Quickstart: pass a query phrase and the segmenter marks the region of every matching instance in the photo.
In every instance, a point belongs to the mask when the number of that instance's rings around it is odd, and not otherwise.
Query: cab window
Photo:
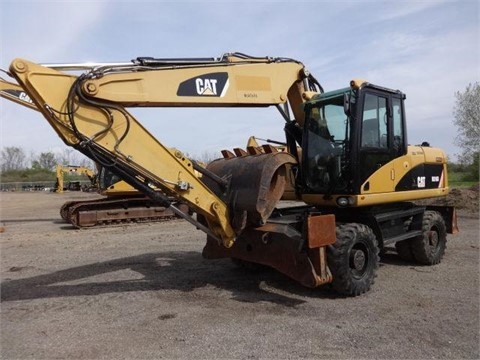
[[[393,149],[396,154],[401,154],[403,151],[404,136],[403,131],[403,116],[401,102],[400,98],[392,98],[393,114]]]
[[[366,94],[364,103],[362,129],[361,146],[363,148],[388,148],[387,123],[387,98],[381,97],[371,94]]]

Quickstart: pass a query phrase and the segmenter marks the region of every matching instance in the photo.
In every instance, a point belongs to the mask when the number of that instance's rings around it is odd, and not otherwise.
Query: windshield
[[[104,167],[101,167],[99,173],[99,186],[101,190],[105,190],[112,185],[122,180],[119,177],[108,170]]]
[[[307,110],[306,137],[304,147],[304,172],[306,184],[311,190],[317,193],[323,193],[344,188],[346,186],[341,182],[342,161],[345,157],[346,142],[348,135],[348,124],[347,117],[344,112],[343,99],[343,93],[339,96],[321,101],[315,104]]]

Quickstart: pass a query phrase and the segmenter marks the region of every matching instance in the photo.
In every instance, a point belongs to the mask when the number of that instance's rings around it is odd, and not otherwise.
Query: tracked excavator
[[[403,92],[354,79],[344,88],[326,92],[299,60],[275,57],[254,57],[239,53],[229,53],[217,58],[139,58],[123,63],[73,64],[39,64],[23,59],[14,59],[8,72],[64,142],[98,163],[157,203],[168,208],[207,234],[203,256],[210,259],[229,258],[240,264],[259,264],[272,267],[305,286],[312,287],[329,284],[342,295],[354,296],[367,292],[374,282],[379,262],[379,253],[393,244],[402,258],[428,265],[440,263],[445,251],[447,233],[457,232],[455,209],[447,206],[433,207],[416,205],[415,200],[446,196],[449,192],[445,153],[436,147],[408,145]],[[145,129],[126,108],[133,107],[264,107],[275,106],[283,117],[286,152],[270,145],[224,150],[221,157],[203,168],[180,151],[167,147]],[[172,204],[170,197],[186,203],[198,216],[192,216]],[[302,202],[282,207],[279,202],[286,193]]]
[[[62,219],[77,228],[90,228],[101,226],[123,225],[129,223],[139,223],[163,221],[179,218],[176,214],[170,209],[155,203],[149,198],[97,163],[97,172],[84,167],[58,164],[56,168],[56,182],[54,192],[63,193],[64,187],[64,178],[65,172],[86,175],[92,183],[92,187],[96,187],[97,192],[102,196],[97,199],[67,201],[60,207],[60,215]],[[19,85],[0,78],[0,96],[10,100],[33,110],[39,110]],[[80,190],[80,185],[74,182],[66,185],[68,189]],[[178,202],[175,204],[184,211],[189,211],[188,207],[184,204]]]
[[[122,225],[130,223],[139,223],[165,221],[179,218],[171,209],[157,203],[134,188],[124,181],[120,179],[104,167],[98,166],[97,182],[98,192],[103,197],[96,199],[68,201],[61,206],[60,211],[61,218],[77,228],[91,228],[99,226],[107,226]],[[170,197],[171,201],[184,212],[189,212],[188,206]]]

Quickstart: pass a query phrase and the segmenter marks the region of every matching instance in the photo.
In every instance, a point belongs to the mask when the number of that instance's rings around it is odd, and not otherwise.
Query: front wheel
[[[333,276],[332,286],[338,292],[344,295],[351,296],[356,296],[368,291],[374,282],[379,261],[379,250],[377,240],[371,228],[365,225],[357,223],[348,223],[338,225],[336,229],[336,242],[329,246],[327,259],[328,265]]]

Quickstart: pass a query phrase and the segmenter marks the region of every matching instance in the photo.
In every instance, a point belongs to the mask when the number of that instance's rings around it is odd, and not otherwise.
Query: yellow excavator
[[[98,191],[103,197],[96,199],[67,201],[60,209],[60,214],[63,220],[71,224],[77,228],[92,228],[98,226],[104,226],[123,225],[129,223],[138,223],[153,222],[169,220],[179,218],[171,209],[153,201],[103,167],[97,165],[98,171],[96,175]],[[172,197],[171,200],[183,211],[189,212],[188,207],[184,204],[175,201]]]
[[[140,223],[162,221],[178,218],[176,214],[170,209],[155,203],[149,198],[98,164],[96,165],[97,173],[87,168],[71,165],[62,165],[58,164],[56,168],[56,183],[53,191],[63,194],[64,188],[64,175],[68,172],[87,176],[97,191],[102,197],[95,199],[67,201],[60,207],[60,216],[67,222],[77,228],[92,228],[98,226],[122,225],[128,223]],[[28,108],[39,111],[35,105],[19,85],[0,78],[0,96],[15,102]],[[68,190],[81,190],[79,182],[74,181],[67,184]],[[177,203],[184,211],[188,211],[186,205]]]
[[[394,244],[401,257],[424,264],[432,265],[441,262],[446,246],[446,234],[457,232],[455,208],[446,206],[433,207],[416,205],[416,200],[447,195],[449,191],[445,152],[427,145],[408,146],[403,92],[354,79],[344,88],[326,92],[300,61],[277,57],[254,57],[239,53],[229,53],[217,58],[139,58],[122,63],[74,64],[39,64],[23,59],[13,59],[8,72],[65,143],[81,152],[159,204],[169,208],[208,235],[202,256],[210,259],[228,257],[241,264],[255,263],[270,266],[309,288],[330,283],[337,292],[349,296],[356,296],[369,290],[374,282],[379,262],[379,252]],[[204,168],[178,150],[166,147],[128,112],[127,107],[263,107],[276,106],[283,118],[286,152],[271,144],[222,151],[223,157],[210,163]],[[302,202],[287,206],[279,206],[286,189],[292,189],[287,194]],[[198,216],[193,216],[172,204],[171,198],[186,203]]]
[[[56,181],[54,191],[58,193],[62,193],[66,190],[71,190],[80,191],[81,189],[80,183],[78,181],[70,182],[65,187],[64,178],[67,173],[71,175],[73,174],[78,176],[83,175],[87,177],[90,180],[91,186],[96,186],[96,175],[93,170],[86,167],[81,166],[69,165],[65,165],[57,164],[56,169]]]

